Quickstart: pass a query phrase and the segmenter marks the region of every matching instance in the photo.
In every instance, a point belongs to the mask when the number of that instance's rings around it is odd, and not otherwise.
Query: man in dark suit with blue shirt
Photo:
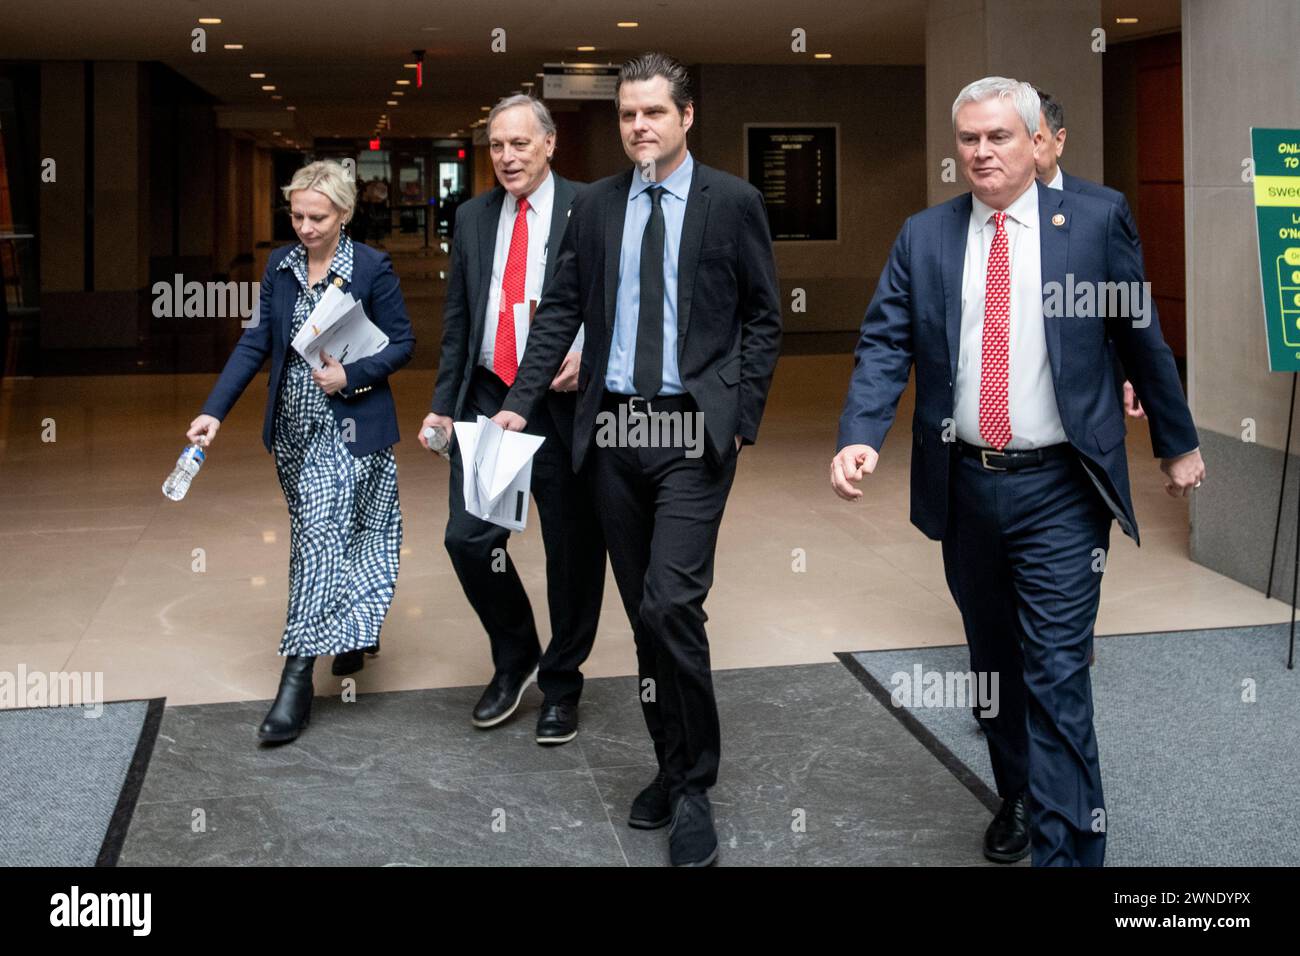
[[[557,745],[573,740],[578,731],[578,707],[584,679],[580,669],[595,643],[605,577],[605,548],[587,473],[577,474],[569,467],[578,369],[584,338],[581,333],[569,340],[562,368],[554,376],[527,430],[546,439],[533,459],[531,481],[544,543],[551,640],[542,650],[530,601],[507,549],[509,530],[467,512],[463,499],[463,461],[458,446],[452,448],[445,546],[466,595],[488,633],[495,673],[473,710],[472,723],[483,730],[501,725],[515,712],[528,685],[535,679],[543,695],[535,737],[538,744]],[[557,254],[574,202],[584,187],[554,174],[549,164],[556,145],[555,125],[545,104],[524,94],[502,99],[488,114],[489,151],[499,186],[457,208],[439,369],[430,413],[422,424],[420,442],[429,447],[423,430],[436,427],[450,439],[455,421],[495,415],[517,373],[520,355],[531,349],[530,316],[554,274]]]
[[[624,63],[615,92],[623,149],[636,168],[592,184],[575,205],[553,281],[543,298],[517,380],[496,421],[517,431],[531,418],[575,331],[585,327],[586,337],[579,374],[573,453],[575,470],[591,459],[611,564],[635,638],[640,678],[638,692],[660,772],[633,802],[627,823],[642,830],[669,826],[669,855],[673,865],[704,866],[715,861],[719,847],[707,791],[717,780],[721,736],[702,608],[712,583],[717,536],[741,446],[755,441],[779,350],[781,331],[779,295],[768,221],[761,195],[751,184],[695,161],[685,144],[695,111],[685,66],[663,54],[649,53]],[[677,421],[682,431],[702,421],[702,442],[696,447],[634,441],[635,429],[608,428],[603,423],[639,423],[644,432]]]
[[[941,541],[948,584],[961,613],[974,671],[1000,675],[997,716],[982,718],[1002,806],[985,836],[985,856],[1005,863],[1024,857],[1027,843],[1035,865],[1102,865],[1106,826],[1088,666],[1111,520],[1137,541],[1124,444],[1125,428],[1106,342],[1108,332],[1145,405],[1168,493],[1184,496],[1205,477],[1196,431],[1144,282],[1140,254],[1116,205],[1087,195],[1050,189],[1034,181],[1040,104],[1033,86],[990,76],[964,88],[952,106],[959,162],[972,191],[908,218],[897,238],[865,317],[830,475],[835,492],[849,501],[863,496],[855,484],[872,472],[913,365],[916,370],[916,403],[912,427],[911,520],[927,536]]]

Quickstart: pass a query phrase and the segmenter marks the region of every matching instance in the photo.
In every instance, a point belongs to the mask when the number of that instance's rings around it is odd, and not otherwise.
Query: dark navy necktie
[[[664,250],[665,227],[661,200],[663,187],[653,186],[647,190],[652,204],[651,214],[642,237],[640,265],[640,294],[633,382],[637,394],[646,399],[653,399],[661,388],[663,373]]]

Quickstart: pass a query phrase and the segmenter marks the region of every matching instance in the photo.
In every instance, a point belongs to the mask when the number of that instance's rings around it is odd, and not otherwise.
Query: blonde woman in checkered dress
[[[268,401],[263,424],[263,442],[275,458],[277,472],[289,509],[291,533],[288,613],[279,651],[286,658],[277,697],[258,733],[264,743],[282,743],[294,739],[308,722],[313,691],[312,670],[317,656],[332,655],[335,675],[360,670],[366,651],[378,652],[379,633],[395,592],[402,530],[393,445],[398,439],[395,409],[387,378],[410,360],[415,340],[389,256],[351,240],[343,230],[356,205],[355,183],[340,164],[323,160],[303,167],[283,190],[300,243],[273,252],[262,281],[258,316],[242,336],[200,414],[190,425],[189,440],[212,442],[223,419],[268,356],[271,360]],[[324,354],[324,369],[314,371],[289,344],[330,284],[362,301],[369,318],[388,336],[389,344],[374,356],[343,362]]]

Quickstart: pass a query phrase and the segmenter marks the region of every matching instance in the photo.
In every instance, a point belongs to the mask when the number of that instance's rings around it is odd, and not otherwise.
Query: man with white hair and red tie
[[[1106,825],[1088,667],[1111,520],[1138,539],[1128,480],[1124,419],[1107,342],[1109,335],[1143,402],[1169,494],[1185,495],[1205,477],[1198,438],[1173,361],[1150,303],[1109,316],[1058,305],[1062,288],[1142,287],[1141,255],[1115,203],[1035,183],[1035,148],[1043,146],[1038,95],[1030,84],[991,76],[964,87],[951,108],[959,163],[972,191],[908,218],[894,245],[864,320],[830,476],[834,491],[848,501],[863,497],[856,484],[873,471],[913,364],[917,371],[912,433],[911,519],[926,536],[941,541],[948,584],[962,617],[974,671],[999,675],[998,714],[982,718],[1002,807],[985,833],[984,855],[1008,863],[1030,854],[1035,865],[1102,865]]]

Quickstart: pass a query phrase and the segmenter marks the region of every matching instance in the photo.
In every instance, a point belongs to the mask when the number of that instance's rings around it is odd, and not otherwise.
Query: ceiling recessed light
[[[535,81],[523,81],[521,84],[522,87],[531,87],[535,85]]]
[[[540,72],[539,72],[534,75],[537,77],[542,78],[544,77],[544,73]]]
[[[576,48],[578,52],[594,52],[596,49],[596,47],[591,45],[583,45]]]
[[[249,74],[249,77],[255,79],[263,79],[266,77],[266,73],[262,72],[254,72]]]
[[[294,111],[296,110],[296,106],[292,105],[289,105],[284,108],[288,111]]]
[[[1118,24],[1123,24],[1127,25],[1131,24],[1135,24],[1139,22],[1139,18],[1135,17],[1117,17],[1115,22]]]
[[[205,17],[198,18],[198,23],[206,25],[218,25],[222,23],[221,18]]]
[[[829,59],[833,57],[831,53],[822,52],[824,53],[815,53],[813,58],[820,59]]]
[[[639,23],[636,21],[619,21],[616,25],[620,28],[635,28],[639,26]]]
[[[223,48],[227,50],[243,50],[243,44],[239,43],[228,43],[223,45]]]
[[[406,79],[400,79],[396,81],[396,85],[410,85],[411,81]]]
[[[404,68],[409,69],[418,69],[418,63],[407,63],[403,64]]]
[[[482,111],[490,111],[490,107],[488,106],[481,106],[480,109]]]
[[[271,92],[276,90],[276,85],[262,85],[260,90]]]
[[[395,100],[387,100],[385,105],[393,106],[397,106],[399,101]]]
[[[278,94],[273,94],[271,98],[274,101],[278,101],[283,99],[282,95]]]

